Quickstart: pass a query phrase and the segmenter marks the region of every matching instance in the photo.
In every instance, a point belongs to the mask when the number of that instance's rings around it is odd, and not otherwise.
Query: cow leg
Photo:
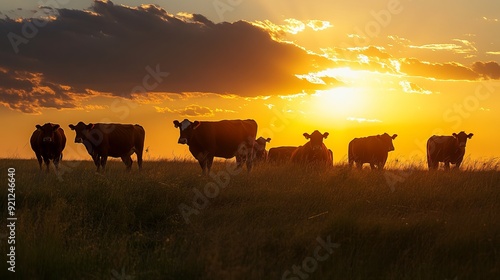
[[[357,169],[362,170],[363,165],[364,164],[360,162],[356,162],[356,165]]]
[[[139,170],[143,169],[142,168],[142,166],[143,158],[142,160],[143,153],[142,149],[138,150],[135,151],[137,156],[138,166]]]
[[[437,161],[433,161],[429,159],[428,160],[428,166],[429,170],[437,170],[439,165],[439,162]]]
[[[46,165],[46,171],[48,174],[50,170],[49,165],[50,167],[50,159],[48,157],[44,156],[43,159]]]
[[[247,168],[247,172],[250,172],[252,168],[253,164],[254,163],[250,160],[247,160],[246,163]]]
[[[450,168],[450,162],[445,162],[444,164],[444,168],[445,170],[449,170]]]
[[[200,158],[202,159],[198,159],[199,164],[202,169],[202,175],[206,175],[207,173],[206,174],[207,164],[207,160],[204,158]]]
[[[455,165],[454,169],[457,169],[457,171],[460,167],[462,161],[457,161]]]
[[[212,156],[207,156],[206,163],[207,170],[207,174],[210,174],[210,171],[213,163],[214,157]]]
[[[60,156],[56,156],[53,161],[56,171],[57,173],[58,169],[58,165],[60,160],[62,156],[63,155],[58,155]]]
[[[133,161],[130,155],[126,155],[121,157],[122,160],[126,166],[126,170],[129,171],[131,170],[131,168]]]
[[[42,157],[40,154],[36,153],[36,155],[39,165],[40,171],[42,171],[42,160],[43,162]]]
[[[95,165],[97,168],[96,172],[99,172],[100,166],[100,159],[99,155],[95,154],[93,154],[92,157],[93,160]]]
[[[107,155],[101,155],[100,162],[100,163],[102,167],[102,171],[103,173],[105,172],[105,168],[107,160]]]
[[[349,168],[352,168],[354,163],[354,160],[350,159],[349,160],[348,162]]]
[[[373,170],[377,169],[377,165],[376,167],[375,163],[370,163],[371,170]]]
[[[244,160],[242,156],[241,155],[237,155],[236,158],[237,168],[238,170],[242,167]]]

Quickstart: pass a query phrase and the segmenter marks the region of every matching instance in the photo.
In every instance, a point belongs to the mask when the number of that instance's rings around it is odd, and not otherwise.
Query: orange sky
[[[222,8],[213,6],[181,7],[171,1],[159,1],[160,6],[121,6],[125,1],[95,3],[93,8],[71,7],[59,11],[31,38],[23,37],[22,27],[29,19],[0,21],[0,29],[22,36],[2,41],[0,47],[0,110],[5,130],[13,132],[1,142],[0,157],[34,158],[28,140],[36,124],[48,122],[59,123],[65,130],[68,141],[64,159],[90,159],[81,145],[73,143],[74,133],[67,127],[80,121],[96,122],[139,123],[146,129],[146,159],[169,158],[189,155],[187,146],[177,145],[178,131],[172,124],[173,120],[255,119],[259,125],[258,135],[273,138],[268,147],[304,144],[303,133],[318,130],[331,133],[324,143],[333,150],[336,163],[345,160],[347,144],[352,138],[384,133],[399,134],[389,160],[423,159],[425,141],[433,134],[449,135],[463,130],[474,135],[468,144],[467,153],[472,159],[500,157],[499,136],[500,110],[500,58],[499,19],[492,12],[500,9],[493,1],[476,1],[474,10],[468,1],[443,1],[437,4],[430,1],[364,1],[321,4],[311,1],[258,1]]]

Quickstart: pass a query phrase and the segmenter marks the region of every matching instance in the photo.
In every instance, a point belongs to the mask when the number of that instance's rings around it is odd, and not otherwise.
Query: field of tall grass
[[[2,225],[0,232],[0,251],[3,257],[1,279],[295,279],[500,279],[500,172],[490,165],[478,163],[474,168],[464,167],[465,171],[431,172],[417,168],[391,169],[381,172],[351,170],[343,165],[326,170],[288,165],[259,165],[248,175],[246,171],[231,175],[232,168],[222,162],[214,163],[213,173],[225,176],[214,178],[202,175],[198,164],[190,161],[148,161],[140,173],[135,164],[129,174],[121,162],[110,161],[105,175],[96,174],[93,162],[66,162],[69,167],[58,179],[52,168],[51,173],[39,172],[36,160],[0,159],[3,184],[0,206]],[[7,172],[9,167],[16,168],[16,273],[8,272],[7,265]]]

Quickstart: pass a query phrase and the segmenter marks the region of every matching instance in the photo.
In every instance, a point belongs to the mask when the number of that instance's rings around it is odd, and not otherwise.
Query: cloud
[[[128,7],[114,4],[110,1],[95,1],[90,10],[54,9],[57,15],[46,22],[26,44],[19,43],[19,54],[15,53],[9,40],[0,40],[0,67],[9,73],[6,87],[2,82],[0,93],[13,95],[0,101],[11,108],[33,113],[43,106],[54,108],[77,106],[76,100],[72,99],[71,94],[75,93],[82,96],[91,91],[129,98],[138,94],[156,92],[182,93],[191,92],[205,92],[246,96],[289,94],[320,89],[325,86],[299,79],[294,75],[314,71],[332,63],[327,58],[308,53],[303,49],[294,45],[275,41],[268,31],[244,21],[229,23],[225,22],[215,24],[202,15],[192,14],[171,15],[156,5],[143,5],[136,7]],[[50,100],[29,103],[22,100],[21,95],[32,100],[36,87],[21,75],[34,75],[40,78],[40,83],[57,90],[58,103],[50,104]],[[0,20],[0,34],[16,34],[21,37],[23,26],[32,23],[33,19],[13,20],[8,18]],[[48,97],[47,93],[38,93],[43,97]],[[71,91],[63,89],[61,85],[67,86]]]
[[[417,46],[415,45],[409,45],[409,48],[416,49],[422,49],[434,51],[451,51],[458,54],[473,54],[477,52],[477,48],[475,47],[473,43],[468,40],[462,39],[455,39],[451,40],[460,44],[455,43],[435,44],[429,44]]]
[[[445,63],[432,63],[420,61],[414,58],[410,58],[408,59],[402,59],[400,66],[400,71],[407,74],[411,76],[418,76],[434,78],[438,79],[451,80],[475,80],[479,78],[479,74],[472,69],[455,62]]]
[[[483,17],[481,18],[487,22],[495,22],[493,23],[499,22],[499,19],[495,18],[494,18]]]
[[[207,107],[192,104],[181,109],[171,109],[167,107],[159,107],[155,106],[156,111],[160,113],[173,113],[188,117],[209,117],[214,115],[214,111]]]
[[[489,79],[500,79],[500,65],[496,62],[491,61],[486,63],[480,62],[476,62],[472,65],[472,69],[478,73],[484,78]]]
[[[292,34],[294,35],[303,32],[308,27],[314,31],[321,31],[333,27],[333,25],[328,21],[317,20],[313,20],[301,21],[293,18],[289,18],[284,20],[285,24],[276,24],[268,20],[260,21],[256,21],[252,23],[254,25],[268,31],[274,38],[278,39],[282,37],[287,34]]]
[[[399,84],[402,88],[404,92],[409,93],[421,94],[425,94],[427,95],[432,93],[431,91],[422,89],[421,87],[414,83],[407,81],[400,81]]]
[[[380,123],[383,121],[376,119],[370,119],[354,117],[347,117],[346,120],[350,121],[354,121],[360,123]]]
[[[83,98],[76,93],[72,92],[72,88],[70,87],[45,81],[43,75],[20,71],[4,70],[0,72],[0,104],[12,109],[31,114],[41,114],[41,108],[55,108],[59,109],[79,107]],[[92,96],[91,92],[88,96]]]

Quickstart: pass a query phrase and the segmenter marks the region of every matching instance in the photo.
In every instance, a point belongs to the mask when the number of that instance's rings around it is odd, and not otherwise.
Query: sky
[[[74,143],[74,132],[68,128],[68,124],[105,122],[142,124],[146,131],[146,159],[190,157],[187,146],[176,144],[180,133],[173,125],[174,120],[256,119],[259,127],[257,135],[272,138],[268,146],[301,145],[307,141],[302,134],[317,131],[330,133],[325,143],[334,153],[335,162],[345,162],[348,142],[354,138],[385,133],[398,134],[389,161],[424,161],[426,140],[433,135],[449,135],[462,131],[475,134],[468,142],[466,156],[473,160],[500,158],[500,113],[500,1],[365,0],[361,1],[278,0],[136,1],[20,1],[8,0],[0,3],[0,113],[5,131],[11,131],[1,142],[0,158],[35,158],[28,141],[37,124],[58,123],[63,127],[68,139],[64,159],[90,159],[82,145]]]

